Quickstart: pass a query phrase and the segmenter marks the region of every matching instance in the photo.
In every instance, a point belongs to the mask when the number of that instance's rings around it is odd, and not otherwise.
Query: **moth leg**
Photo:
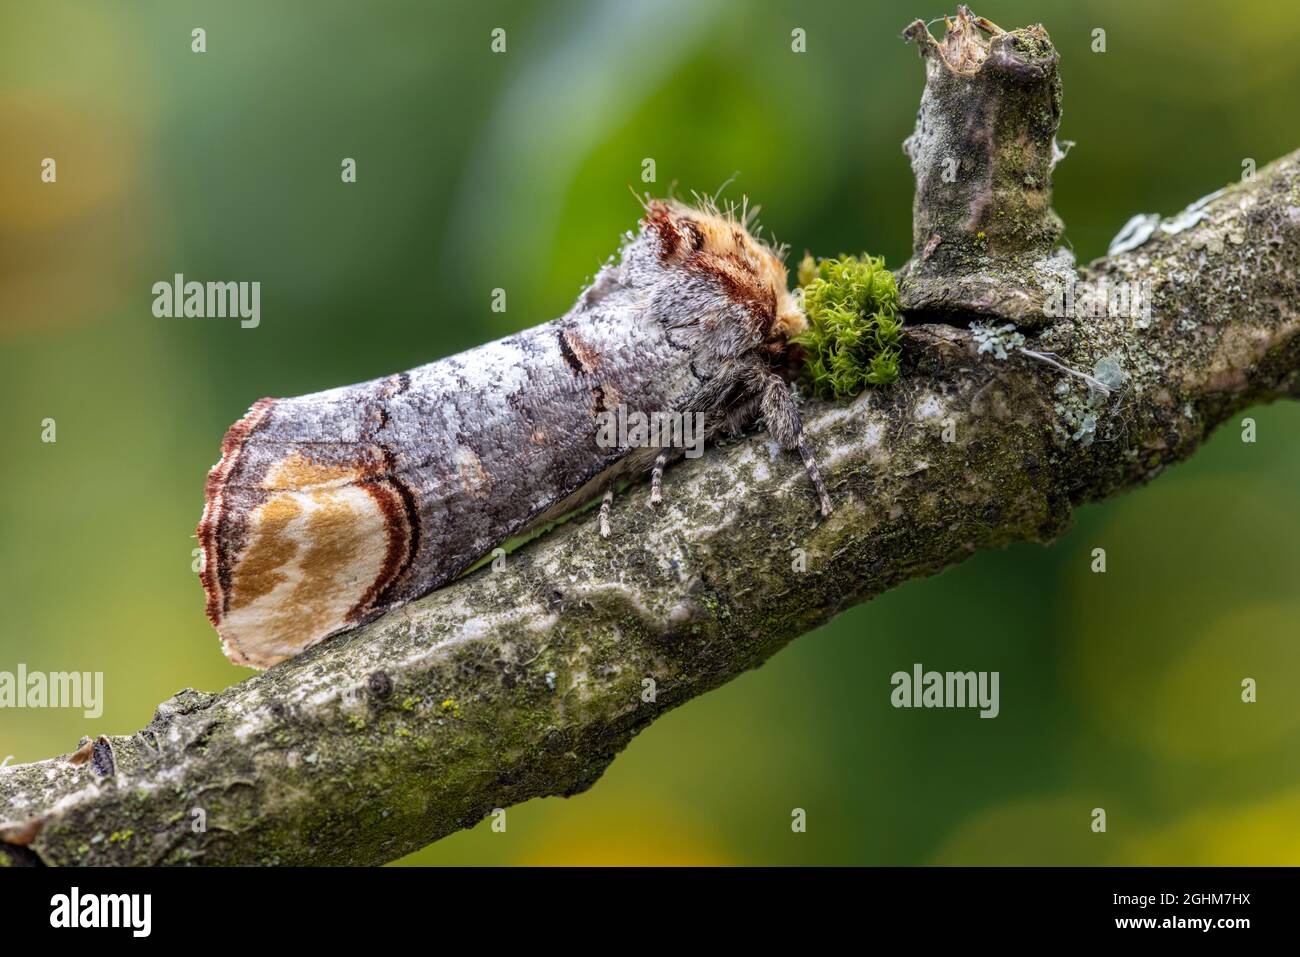
[[[666,448],[660,452],[654,461],[652,471],[651,484],[650,506],[658,506],[662,501],[661,488],[663,472],[669,458],[669,452]]]
[[[831,515],[832,509],[830,498],[812,452],[805,440],[797,407],[786,383],[777,375],[771,373],[764,387],[761,405],[762,413],[767,430],[782,448],[789,450],[797,450],[802,458],[805,469],[817,492],[823,517]]]
[[[611,533],[609,519],[609,514],[612,503],[614,499],[614,489],[612,483],[605,491],[600,509],[599,518],[600,533],[603,538],[608,538]]]

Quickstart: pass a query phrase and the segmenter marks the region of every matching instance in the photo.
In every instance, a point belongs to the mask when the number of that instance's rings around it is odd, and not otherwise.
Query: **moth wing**
[[[599,440],[597,421],[621,404],[656,410],[678,406],[674,398],[696,381],[687,366],[663,358],[675,348],[639,300],[619,311],[598,303],[580,325],[558,320],[386,379],[290,399],[266,399],[256,404],[225,436],[221,459],[209,474],[204,514],[199,529],[208,616],[218,630],[228,657],[237,663],[264,668],[441,585],[525,527],[575,506],[596,491],[629,452]]]
[[[197,532],[203,555],[202,579],[207,596],[207,614],[220,635],[226,655],[235,663],[265,668],[363,620],[409,561],[416,519],[414,503],[385,446],[376,439],[385,384],[384,380],[298,399],[260,401],[226,433],[221,459],[208,475],[205,509]]]

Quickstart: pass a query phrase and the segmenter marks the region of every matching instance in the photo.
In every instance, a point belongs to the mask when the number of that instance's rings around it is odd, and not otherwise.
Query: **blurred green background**
[[[639,213],[627,187],[711,191],[739,170],[728,196],[751,195],[780,241],[824,255],[866,249],[898,267],[909,253],[911,174],[899,144],[910,131],[923,81],[922,62],[898,34],[911,19],[953,12],[942,5],[707,1],[589,3],[67,2],[4,5],[0,27],[0,669],[104,671],[107,708],[94,722],[73,711],[0,709],[0,759],[33,760],[72,750],[81,734],[130,733],[148,722],[155,704],[185,685],[215,691],[248,675],[223,659],[190,563],[204,480],[225,429],[261,395],[294,395],[395,372],[560,315]],[[1076,527],[1052,548],[1020,546],[907,585],[795,642],[763,668],[665,717],[639,736],[589,794],[513,808],[505,835],[481,824],[406,859],[418,863],[1300,863],[1300,594],[1297,573],[1300,408],[1257,408],[1258,443],[1244,444],[1235,423],[1154,485],[1080,513]],[[1007,28],[1042,20],[1061,52],[1065,107],[1061,135],[1078,143],[1056,173],[1056,204],[1081,262],[1094,257],[1133,212],[1169,212],[1300,145],[1293,102],[1300,83],[1286,1],[1267,3],[1002,2],[976,10]],[[1000,670],[1002,715],[891,709],[889,675],[916,662],[941,670]],[[261,327],[241,330],[237,320],[155,319],[150,286],[179,272],[193,279],[262,282]],[[1090,551],[1107,548],[1108,574],[1089,573]],[[1239,702],[1244,676],[1258,679],[1259,703]],[[508,289],[508,313],[490,312],[491,288]],[[1090,809],[1107,808],[1108,833],[1090,832]],[[58,183],[40,183],[40,162],[57,158]],[[341,183],[342,158],[357,159],[358,183]],[[793,807],[807,809],[808,833],[791,833]],[[207,53],[190,52],[192,28],[207,29]],[[489,52],[494,27],[507,29],[507,53]],[[43,418],[57,419],[57,444],[40,442]],[[807,30],[807,53],[790,52],[792,28]],[[656,160],[657,184],[640,183],[643,158]],[[1106,53],[1091,52],[1093,29],[1106,30]]]

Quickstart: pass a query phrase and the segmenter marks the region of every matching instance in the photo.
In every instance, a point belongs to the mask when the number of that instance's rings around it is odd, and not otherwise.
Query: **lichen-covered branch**
[[[1147,289],[1150,301],[1094,315],[1065,315],[1028,332],[1024,348],[1109,382],[1109,394],[1019,350],[980,352],[967,321],[999,314],[940,310],[947,323],[915,322],[905,328],[901,379],[844,403],[809,402],[803,409],[807,432],[827,478],[836,511],[823,520],[799,460],[752,436],[673,468],[664,479],[665,506],[649,510],[646,489],[635,485],[614,505],[611,538],[601,539],[591,515],[581,517],[440,591],[216,695],[186,690],[161,705],[149,726],[136,734],[90,741],[71,755],[0,770],[0,859],[19,864],[369,864],[389,861],[480,820],[492,810],[544,795],[572,795],[590,786],[634,735],[661,714],[763,662],[793,638],[903,581],[931,574],[980,550],[1059,536],[1076,506],[1139,485],[1193,452],[1208,433],[1247,405],[1300,394],[1300,154],[1291,154],[1181,216],[1153,225],[1146,240],[1082,271],[1080,288]],[[997,256],[973,266],[997,278]]]

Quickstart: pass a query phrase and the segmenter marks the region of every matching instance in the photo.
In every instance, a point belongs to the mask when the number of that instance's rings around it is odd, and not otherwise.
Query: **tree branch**
[[[983,549],[1055,538],[1067,528],[1073,508],[1141,484],[1192,453],[1212,429],[1249,404],[1300,394],[1300,156],[1297,152],[1154,229],[1144,243],[1092,264],[1079,278],[1093,284],[1149,283],[1151,312],[1054,319],[1032,297],[1024,254],[1042,258],[1042,234],[1018,257],[1010,232],[987,257],[946,194],[932,185],[918,191],[918,258],[934,240],[959,253],[941,269],[914,261],[904,269],[903,300],[911,305],[901,381],[843,404],[806,403],[804,421],[837,510],[823,521],[800,463],[753,435],[670,471],[662,511],[651,512],[641,486],[624,495],[611,514],[614,535],[603,541],[590,513],[436,593],[215,695],[187,689],[162,704],[144,731],[87,742],[74,755],[0,769],[0,862],[60,864],[371,864],[389,861],[480,820],[494,809],[544,795],[573,795],[592,785],[630,738],[666,711],[760,664],[793,638],[903,581],[932,574]],[[1119,385],[1109,396],[1022,352],[980,354],[967,321],[1030,318],[1028,348]],[[930,63],[926,96],[985,97],[975,114],[994,118],[1007,86]],[[1032,197],[1008,195],[1005,177],[993,193],[1050,223],[1041,182]],[[1034,60],[1056,60],[1045,32],[1032,27]],[[1031,133],[1037,163],[1055,122]],[[989,143],[1003,149],[1005,130],[988,119]],[[1018,289],[1014,308],[1000,293]]]

